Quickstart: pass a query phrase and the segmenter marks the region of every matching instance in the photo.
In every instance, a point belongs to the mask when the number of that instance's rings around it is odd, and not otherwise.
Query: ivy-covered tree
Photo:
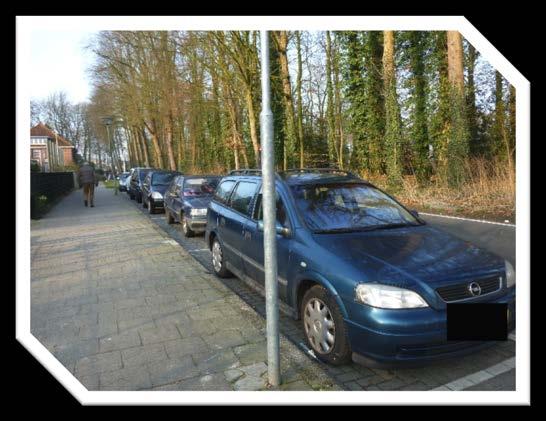
[[[392,187],[399,186],[402,174],[401,168],[402,162],[402,137],[400,124],[400,112],[396,87],[396,79],[394,58],[395,38],[394,31],[383,31],[384,46],[383,53],[383,74],[384,86],[385,108],[385,121],[384,153],[386,170],[389,183]]]

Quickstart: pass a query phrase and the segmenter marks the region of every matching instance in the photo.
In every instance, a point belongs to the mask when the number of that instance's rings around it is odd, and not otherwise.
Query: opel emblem
[[[481,289],[480,285],[476,282],[471,282],[468,286],[468,290],[472,296],[477,296],[481,295]]]

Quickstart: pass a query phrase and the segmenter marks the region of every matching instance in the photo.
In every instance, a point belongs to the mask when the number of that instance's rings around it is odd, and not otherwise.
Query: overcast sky
[[[34,30],[31,35],[31,57],[30,84],[31,100],[41,100],[46,98],[51,94],[58,91],[65,91],[70,102],[83,102],[89,99],[91,87],[86,71],[93,61],[93,54],[84,48],[89,42],[95,32],[67,30]]]

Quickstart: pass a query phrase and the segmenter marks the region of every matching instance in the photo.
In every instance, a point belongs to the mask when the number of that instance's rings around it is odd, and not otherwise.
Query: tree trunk
[[[328,136],[327,136],[329,160],[332,163],[337,160],[337,152],[335,130],[334,100],[332,77],[332,53],[330,31],[326,31],[326,87],[327,103],[326,108],[327,120]]]
[[[297,30],[296,35],[297,61],[297,105],[297,125],[299,142],[300,150],[300,168],[305,168],[304,156],[303,121],[302,96],[302,67],[301,44],[301,32]]]
[[[275,36],[278,53],[285,106],[286,120],[286,129],[287,129],[283,167],[286,170],[290,164],[291,165],[297,139],[297,135],[295,127],[295,120],[294,105],[292,96],[290,78],[287,54],[288,40],[288,31],[279,31],[274,33]]]
[[[384,46],[383,55],[383,72],[384,84],[385,106],[385,118],[386,122],[385,133],[385,158],[389,182],[392,186],[396,186],[400,182],[401,176],[401,145],[400,114],[396,89],[396,82],[394,58],[394,31],[383,31]]]
[[[253,147],[256,165],[257,169],[261,167],[260,152],[260,147],[257,130],[256,118],[251,90],[247,87],[245,96],[247,107],[251,139]]]
[[[457,31],[447,31],[448,64],[448,73],[450,84],[455,90],[457,94],[462,95],[464,94],[464,77],[463,54],[462,38],[460,33]]]
[[[475,65],[477,57],[477,52],[473,46],[469,43],[468,50],[467,63],[466,67],[468,76],[467,78],[466,93],[466,104],[467,116],[469,131],[469,149],[472,154],[476,155],[480,152],[480,148],[478,134],[478,121],[476,105],[475,79],[474,75],[475,71]]]
[[[468,149],[468,126],[464,95],[464,76],[462,35],[457,31],[447,31],[448,80],[450,85],[451,111],[451,121],[450,134],[447,149],[447,173],[448,183],[453,187],[459,187],[465,180],[465,171],[464,164],[467,157]]]
[[[514,86],[510,84],[509,93],[509,133],[511,153],[513,159],[515,159],[516,135],[516,91]]]
[[[173,147],[172,130],[172,115],[169,115],[166,119],[165,123],[166,139],[165,139],[167,147],[167,153],[170,169],[172,171],[176,171],[177,168],[174,153]]]
[[[338,165],[340,169],[343,169],[344,163],[344,136],[342,116],[341,93],[341,84],[339,76],[339,52],[336,47],[332,59],[333,68],[332,66],[333,78],[334,99],[335,119],[335,124],[336,128],[335,133],[337,140],[337,147]],[[336,35],[334,39],[338,39]]]
[[[140,136],[139,136],[142,147],[142,149],[144,156],[144,162],[146,167],[150,167],[151,165],[150,153],[148,143],[146,136],[144,127],[143,127],[139,129]]]

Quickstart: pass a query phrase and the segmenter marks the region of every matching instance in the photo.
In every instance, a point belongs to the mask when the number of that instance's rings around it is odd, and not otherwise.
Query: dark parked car
[[[131,200],[135,200],[139,203],[142,203],[142,184],[148,172],[154,170],[154,168],[143,168],[139,167],[134,169],[131,178],[128,184],[128,190],[129,196]]]
[[[154,213],[158,210],[163,210],[164,206],[163,199],[164,201],[164,195],[174,177],[180,174],[179,172],[160,170],[155,170],[148,172],[142,184],[142,201],[143,207],[147,207],[150,214]]]
[[[205,231],[207,208],[221,176],[186,176],[182,175],[177,177],[173,180],[164,197],[166,218],[168,223],[172,223],[177,222],[181,223],[183,232],[186,238]]]
[[[276,176],[277,206],[277,240],[279,296],[291,307],[295,318],[300,318],[309,345],[320,359],[338,365],[351,359],[370,365],[380,363],[391,365],[418,363],[472,352],[488,344],[484,342],[455,342],[446,340],[446,303],[457,302],[474,303],[508,303],[509,330],[515,326],[515,273],[510,263],[488,252],[429,225],[388,195],[371,184],[349,173],[335,170],[300,170],[281,173]],[[222,278],[231,274],[264,284],[263,229],[261,199],[261,177],[259,172],[239,171],[222,179],[209,206],[205,239],[212,252],[212,262],[215,273]]]
[[[122,172],[124,173],[120,173],[118,177],[118,188],[120,192],[125,191],[127,191],[127,184],[125,184],[129,181],[130,173],[131,172]]]

